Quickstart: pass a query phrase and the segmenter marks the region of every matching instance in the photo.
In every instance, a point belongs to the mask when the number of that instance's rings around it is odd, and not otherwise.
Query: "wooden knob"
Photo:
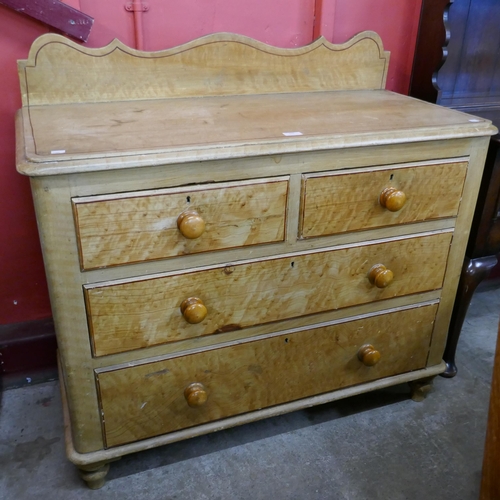
[[[202,300],[196,297],[191,297],[184,300],[180,306],[181,312],[183,316],[188,323],[195,324],[202,322],[206,317],[208,312],[206,307],[203,303]]]
[[[388,187],[383,190],[380,195],[379,199],[380,205],[392,212],[395,212],[401,210],[405,204],[406,200],[406,196],[404,192],[396,189],[392,187]]]
[[[372,344],[366,344],[361,346],[358,352],[358,359],[366,366],[372,366],[376,365],[379,361],[381,357],[380,352],[375,349]]]
[[[200,237],[204,233],[205,229],[205,223],[202,217],[196,211],[192,210],[188,210],[180,214],[177,220],[177,225],[179,230],[184,237],[190,239],[195,239]]]
[[[392,271],[388,269],[382,264],[375,264],[370,270],[368,276],[370,283],[374,284],[378,288],[384,288],[388,286],[393,280],[394,276]]]
[[[189,406],[195,408],[203,405],[207,402],[208,396],[207,391],[204,385],[196,382],[189,385],[184,391],[184,396]]]

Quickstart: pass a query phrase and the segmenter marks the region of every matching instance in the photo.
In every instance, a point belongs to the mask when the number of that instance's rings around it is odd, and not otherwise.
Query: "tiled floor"
[[[112,465],[106,485],[99,491],[87,490],[74,468],[65,458],[62,421],[58,383],[52,382],[5,391],[2,396],[0,415],[0,498],[4,500],[42,499],[87,499],[272,500],[345,500],[440,500],[446,498],[461,500],[476,500],[478,496],[492,365],[500,307],[500,287],[489,285],[478,291],[474,297],[461,338],[457,358],[459,373],[454,379],[436,378],[434,390],[422,404],[409,400],[407,386],[401,386],[254,423],[125,457]]]

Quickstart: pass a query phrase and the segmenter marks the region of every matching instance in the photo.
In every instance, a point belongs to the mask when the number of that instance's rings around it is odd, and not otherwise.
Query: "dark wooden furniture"
[[[435,104],[438,100],[439,89],[437,83],[437,73],[446,59],[450,33],[447,28],[449,7],[455,0],[423,0],[422,5],[418,37],[417,38],[410,87],[410,95]]]
[[[500,127],[500,32],[498,28],[500,21],[500,2],[493,0],[423,0],[421,20],[411,83],[410,95],[432,102],[462,110],[492,120],[496,126]],[[492,138],[476,208],[465,260],[458,289],[444,357],[447,367],[444,377],[452,377],[456,374],[455,353],[466,312],[475,289],[497,264],[497,255],[500,251],[500,134]]]
[[[484,455],[480,496],[480,500],[490,500],[500,498],[500,476],[498,473],[498,468],[500,461],[500,448],[499,444],[500,438],[500,324],[497,342],[490,401],[489,413]]]

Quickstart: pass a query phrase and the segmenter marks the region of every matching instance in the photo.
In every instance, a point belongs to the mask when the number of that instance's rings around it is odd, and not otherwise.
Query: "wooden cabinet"
[[[407,381],[420,390],[445,367],[442,358],[454,298],[490,135],[496,131],[488,121],[384,91],[389,56],[376,34],[366,32],[337,47],[321,39],[301,49],[277,49],[237,35],[213,35],[164,52],[142,54],[116,42],[102,49],[86,49],[53,34],[37,39],[27,60],[19,63],[24,105],[17,118],[17,168],[31,179],[58,338],[67,431],[67,453],[92,488],[102,486],[109,462],[124,454]]]

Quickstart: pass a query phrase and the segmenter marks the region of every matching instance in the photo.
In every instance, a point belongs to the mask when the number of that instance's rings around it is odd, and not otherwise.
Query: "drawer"
[[[99,356],[131,350],[159,344],[239,329],[270,322],[441,288],[452,234],[445,232],[435,234],[329,250],[323,250],[231,265],[223,265],[203,270],[190,270],[154,277],[84,286],[88,320],[94,355]],[[368,279],[369,272],[375,264],[382,264],[393,273],[393,281],[384,288],[379,288]],[[189,298],[198,298],[199,302],[192,301],[188,308],[181,312],[181,307]]]
[[[318,174],[304,175],[302,181],[301,212],[300,218],[299,237],[308,238],[394,225],[456,216],[458,210],[467,169],[467,162],[457,162],[415,166],[384,167],[326,174]],[[388,188],[394,189],[387,199],[386,208],[379,201],[381,193]],[[399,209],[402,202],[401,193],[407,198],[403,206]]]
[[[182,255],[266,243],[284,241],[288,183],[288,176],[279,178],[167,189],[108,195],[73,198],[73,208],[82,270],[153,260]]]
[[[111,447],[263,408],[331,391],[337,389],[425,367],[437,304],[420,307],[312,329],[279,334],[272,337],[175,358],[129,367],[99,372],[97,378],[106,446]],[[368,343],[380,354],[380,361],[373,366],[365,366],[358,356],[358,350]]]

